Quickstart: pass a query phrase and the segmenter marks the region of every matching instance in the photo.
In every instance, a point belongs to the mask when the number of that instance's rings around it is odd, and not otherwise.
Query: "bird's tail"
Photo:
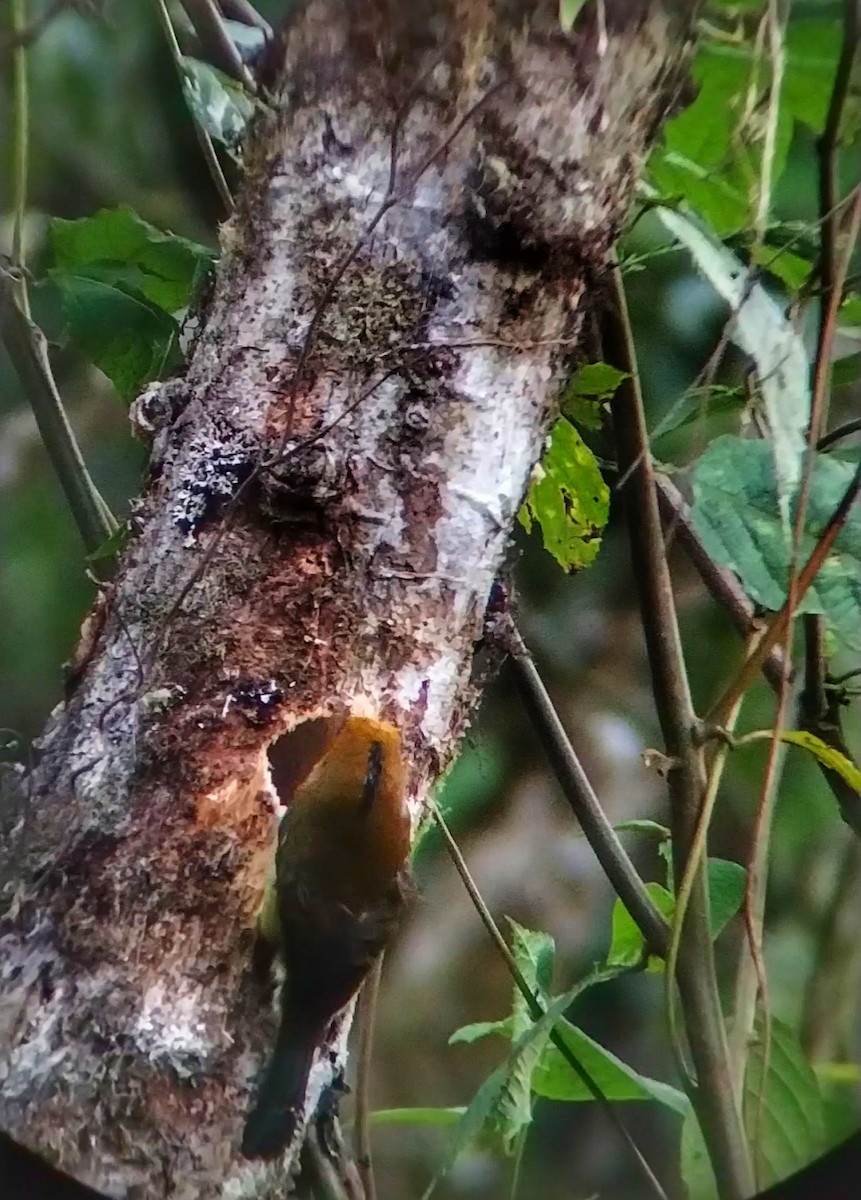
[[[312,1024],[301,1015],[285,1011],[282,1016],[273,1055],[265,1074],[256,1104],[246,1120],[241,1151],[246,1158],[272,1158],[285,1149],[292,1139],[303,1112],[308,1080],[315,1051],[325,1032],[316,1021]]]

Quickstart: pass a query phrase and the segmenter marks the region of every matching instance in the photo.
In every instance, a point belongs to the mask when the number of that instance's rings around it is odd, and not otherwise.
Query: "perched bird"
[[[281,995],[281,1016],[275,1047],[254,1108],[245,1125],[241,1152],[248,1158],[270,1158],[287,1147],[303,1114],[307,1084],[316,1049],[324,1039],[332,1019],[347,1005],[396,931],[412,889],[409,865],[410,827],[399,731],[388,723],[350,715],[310,775],[295,789],[279,828],[273,884],[264,901],[258,921],[258,936],[277,948],[287,972]]]

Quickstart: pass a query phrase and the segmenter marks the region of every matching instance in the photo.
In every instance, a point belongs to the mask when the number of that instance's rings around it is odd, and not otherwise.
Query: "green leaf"
[[[612,826],[616,832],[632,832],[645,834],[658,837],[662,840],[670,839],[670,832],[669,828],[651,819],[630,819]]]
[[[749,269],[697,222],[679,212],[660,208],[658,215],[663,224],[690,252],[696,265],[731,309],[732,319],[728,327],[728,335],[756,364],[759,390],[768,421],[771,436],[767,444],[774,459],[779,514],[788,535],[790,494],[800,481],[802,461],[806,448],[806,429],[810,414],[810,399],[808,358],[803,340],[782,310],[764,288],[752,279]]]
[[[835,360],[832,367],[832,385],[834,389],[850,386],[856,383],[861,376],[861,351]]]
[[[735,417],[742,413],[748,405],[744,390],[738,387],[715,386],[705,389],[696,389],[686,392],[670,409],[658,423],[651,434],[652,442],[696,422],[704,424],[712,418],[729,416]]]
[[[187,103],[195,119],[211,137],[219,142],[234,155],[249,122],[255,111],[255,104],[240,84],[213,66],[192,57],[184,56],[182,60],[183,74],[183,89]]]
[[[578,996],[595,985],[615,978],[620,972],[615,968],[597,968],[550,1004],[544,1015],[515,1040],[506,1059],[483,1083],[458,1122],[436,1175],[421,1199],[429,1200],[436,1187],[463,1149],[476,1139],[492,1120],[505,1094],[508,1079],[514,1071],[521,1056],[538,1040],[545,1041],[551,1029]]]
[[[795,745],[806,750],[825,766],[839,774],[848,785],[861,794],[861,770],[848,758],[813,734],[803,730],[780,730],[777,735],[782,742]]]
[[[760,1188],[765,1188],[804,1167],[825,1150],[826,1106],[816,1075],[806,1060],[794,1030],[776,1018],[772,1018],[768,1065],[765,1071],[764,1052],[764,1023],[761,1016],[757,1021],[746,1070],[743,1105],[744,1121],[752,1151],[756,1156]],[[715,1200],[717,1192],[700,1130],[692,1116],[685,1121],[682,1137],[682,1172],[690,1200]]]
[[[132,400],[145,383],[163,374],[166,365],[178,357],[177,342],[178,326],[174,319],[141,295],[137,295],[120,287],[82,276],[52,270],[50,280],[59,290],[69,341],[105,373],[124,400]]]
[[[515,1154],[521,1136],[532,1120],[532,1075],[544,1049],[549,1030],[532,1040],[512,1066],[497,1104],[490,1125],[491,1132],[498,1136],[506,1153]],[[530,930],[509,919],[512,935],[512,953],[525,982],[544,1008],[547,1009],[555,951],[554,939],[544,932]],[[513,1005],[510,1023],[511,1039],[515,1042],[534,1025],[534,1018],[527,1001],[516,984],[513,989]]]
[[[785,601],[792,553],[792,538],[787,536],[780,519],[772,456],[768,445],[760,440],[745,440],[727,434],[713,441],[693,471],[693,522],[710,556],[737,573],[750,599],[767,610],[777,611]],[[824,614],[834,633],[851,647],[861,646],[861,516],[856,505],[838,536],[831,551],[798,610]],[[807,561],[819,536],[841,500],[854,475],[854,467],[829,455],[815,455],[805,522],[799,554],[799,565]],[[789,506],[794,520],[795,496]]]
[[[596,430],[601,428],[603,421],[602,413],[604,402],[611,398],[621,382],[627,374],[603,362],[596,362],[582,367],[571,378],[565,388],[562,403],[562,410],[565,416],[585,429]]]
[[[838,311],[839,319],[842,323],[853,326],[861,325],[861,297],[858,293],[850,292],[843,301]]]
[[[541,528],[544,545],[565,571],[590,565],[599,551],[601,534],[609,516],[609,490],[603,480],[594,456],[569,421],[562,417],[554,426],[550,445],[535,473],[535,477],[518,517],[528,533],[536,522]]]
[[[498,1035],[505,1036],[510,1038],[513,1030],[513,1019],[509,1017],[496,1021],[490,1021],[470,1023],[454,1031],[449,1038],[449,1044],[465,1043],[470,1044],[489,1035]]]
[[[418,1126],[442,1126],[446,1127],[454,1125],[461,1119],[466,1111],[464,1107],[414,1107],[377,1110],[370,1114],[370,1122],[374,1125],[400,1124]]]
[[[617,898],[613,906],[611,922],[611,943],[607,958],[608,965],[623,967],[634,967],[642,962],[645,946],[644,940],[641,932],[621,900]],[[649,882],[645,886],[656,908],[669,922],[672,918],[675,904],[673,895],[661,883]],[[657,956],[650,956],[649,969],[653,969],[659,964],[658,969],[663,969],[662,962]]]
[[[559,0],[559,22],[562,29],[566,33],[571,30],[580,12],[584,7],[588,0]]]
[[[559,1022],[558,1029],[570,1050],[610,1101],[631,1101],[654,1100],[683,1116],[690,1111],[690,1102],[684,1093],[666,1084],[642,1075],[569,1022],[564,1019]],[[593,1101],[593,1095],[554,1045],[548,1045],[533,1076],[534,1091],[541,1097],[562,1101]]]
[[[813,264],[809,259],[782,247],[768,243],[751,246],[751,257],[752,261],[785,284],[793,294],[797,294],[807,283],[813,269]]]
[[[744,867],[735,862],[718,858],[708,858],[707,869],[710,915],[710,925],[713,938],[717,938],[732,918],[740,911],[744,898],[746,879],[746,871]]]
[[[103,543],[92,552],[85,556],[85,561],[90,564],[116,557],[124,546],[129,534],[129,523],[123,521]]]
[[[128,207],[100,210],[91,217],[74,220],[53,219],[49,227],[54,266],[63,273],[96,278],[129,291],[139,292],[147,301],[171,314],[176,314],[187,308],[198,283],[213,261],[213,252],[206,247],[158,229],[144,221]]]
[[[727,860],[708,858],[707,872],[710,908],[710,922],[712,937],[716,939],[733,916],[740,910],[744,896],[746,873],[744,868],[738,864]],[[611,943],[607,958],[608,965],[631,967],[642,963],[645,945],[641,932],[621,900],[617,898],[613,907],[611,925]],[[668,922],[672,922],[675,910],[675,898],[671,891],[659,883],[651,882],[646,884],[647,891],[656,907]],[[651,955],[646,969],[652,971],[663,971],[663,961],[657,956]]]

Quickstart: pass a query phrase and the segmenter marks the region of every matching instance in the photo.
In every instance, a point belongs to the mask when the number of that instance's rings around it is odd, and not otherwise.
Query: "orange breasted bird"
[[[295,790],[280,824],[275,860],[275,876],[258,918],[258,936],[278,948],[287,974],[280,996],[281,1016],[275,1047],[254,1107],[245,1125],[241,1152],[248,1158],[273,1158],[290,1143],[304,1111],[307,1084],[316,1049],[325,1038],[332,1019],[350,1002],[400,925],[412,887],[409,867],[410,820],[405,797],[405,779],[399,731],[387,722],[350,715],[310,774]]]

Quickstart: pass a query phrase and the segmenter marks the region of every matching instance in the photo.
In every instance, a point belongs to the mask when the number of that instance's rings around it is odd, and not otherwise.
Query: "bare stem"
[[[14,294],[10,273],[0,270],[0,338],[5,346],[32,409],[44,444],[60,482],[71,512],[88,552],[97,551],[117,528],[117,523],[90,476],[64,409],[51,369],[44,334],[22,311]]]
[[[234,200],[218,159],[211,137],[192,114],[192,121],[195,133],[214,185],[221,199],[225,210],[228,215],[234,211]],[[164,0],[155,0],[157,13],[172,57],[182,84],[184,76],[182,54],[171,19]]]
[[[26,317],[30,316],[29,300],[25,269],[25,228],[29,167],[29,98],[27,52],[26,44],[21,39],[12,50],[13,66],[13,149],[12,196],[13,218],[12,243],[12,265],[16,268],[15,289],[21,309]],[[27,0],[12,0],[10,11],[11,32],[13,37],[22,39],[27,27]]]
[[[506,636],[512,664],[523,701],[562,790],[609,881],[640,930],[646,944],[653,953],[665,958],[667,952],[668,930],[666,922],[653,903],[645,886],[604,812],[545,688],[532,658],[513,623]]]
[[[698,723],[690,695],[659,512],[647,428],[621,274],[615,255],[613,262],[614,307],[604,320],[605,359],[628,374],[610,402],[631,547],[656,706],[671,767],[668,778],[675,877],[683,878],[692,852],[706,783],[704,756],[697,734]],[[749,1152],[730,1072],[727,1040],[720,1006],[711,936],[705,872],[698,870],[693,883],[680,946],[678,980],[687,1036],[697,1080],[691,1094],[710,1156],[722,1200],[741,1200],[754,1190]]]
[[[369,1124],[370,1112],[369,1098],[376,1013],[378,1001],[384,954],[380,954],[362,990],[359,1010],[359,1042],[357,1054],[357,1064],[353,1140],[355,1157],[367,1200],[376,1200],[376,1192]]]
[[[823,907],[823,915],[815,937],[816,959],[808,984],[802,1023],[802,1040],[807,1054],[814,1061],[838,1061],[850,1053],[850,1033],[858,1008],[858,997],[861,984],[861,941],[858,937],[858,914],[861,909],[861,840],[851,836],[846,843],[832,893]]]

